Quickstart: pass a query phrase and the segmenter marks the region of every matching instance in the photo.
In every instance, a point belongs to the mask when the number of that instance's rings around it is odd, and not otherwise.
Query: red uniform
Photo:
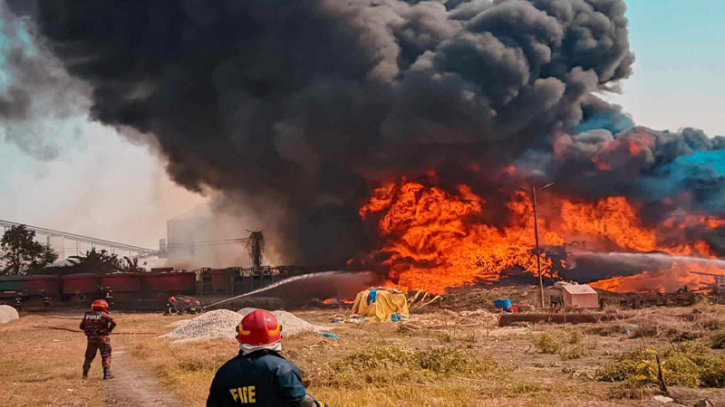
[[[116,323],[107,311],[94,310],[86,313],[80,325],[80,329],[84,331],[87,337],[87,348],[85,354],[85,361],[83,367],[84,373],[84,377],[86,376],[91,364],[95,357],[97,352],[100,351],[105,376],[110,367],[111,361],[111,344],[109,335],[115,327]]]

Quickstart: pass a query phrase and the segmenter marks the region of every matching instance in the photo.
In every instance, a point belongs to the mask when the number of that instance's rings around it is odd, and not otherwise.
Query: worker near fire
[[[308,394],[302,382],[300,369],[280,355],[281,349],[281,327],[275,316],[265,310],[255,310],[244,317],[237,328],[237,339],[241,345],[239,355],[225,363],[217,372],[212,382],[209,396],[207,400],[207,407],[221,407],[247,405],[267,407],[325,407],[324,403],[318,401]]]
[[[87,345],[83,367],[83,378],[86,379],[92,362],[99,350],[102,358],[103,376],[104,380],[113,378],[110,369],[112,348],[109,336],[116,326],[115,322],[108,311],[108,303],[102,299],[93,301],[91,312],[86,312],[80,325],[80,329],[85,332],[87,339]]]

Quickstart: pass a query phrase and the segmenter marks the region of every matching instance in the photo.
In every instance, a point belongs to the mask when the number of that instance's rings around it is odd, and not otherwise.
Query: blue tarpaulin
[[[371,289],[369,293],[368,302],[369,303],[375,303],[376,301],[377,289]]]

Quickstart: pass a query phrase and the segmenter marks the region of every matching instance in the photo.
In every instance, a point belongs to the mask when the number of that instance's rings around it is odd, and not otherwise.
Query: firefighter
[[[24,290],[20,290],[17,294],[14,300],[15,306],[18,312],[21,311],[23,302],[27,296],[27,294]]]
[[[45,311],[47,311],[53,304],[53,298],[47,294],[45,290],[41,290],[41,295],[43,299],[44,312]]]
[[[191,314],[198,314],[203,312],[203,308],[200,301],[198,300],[193,300],[192,305],[189,310],[190,315]]]
[[[111,344],[109,335],[117,325],[111,316],[107,311],[108,307],[108,303],[102,299],[92,302],[92,311],[86,313],[80,325],[80,329],[84,331],[87,337],[87,348],[85,354],[85,361],[83,365],[83,378],[86,379],[92,362],[99,350],[102,358],[103,374],[103,380],[114,378],[110,371],[111,357]]]
[[[238,406],[247,404],[262,407],[325,407],[325,404],[316,400],[307,393],[301,379],[301,372],[298,367],[281,356],[281,327],[275,316],[265,310],[255,310],[243,318],[237,328],[237,339],[241,345],[239,355],[225,363],[217,372],[212,382],[206,407],[217,407]]]
[[[167,309],[164,315],[170,315],[178,313],[176,307],[176,299],[174,296],[170,296],[167,301],[167,306],[166,304]]]
[[[105,299],[107,303],[111,305],[115,305],[114,302],[113,291],[111,287],[109,286],[107,286],[105,290]]]

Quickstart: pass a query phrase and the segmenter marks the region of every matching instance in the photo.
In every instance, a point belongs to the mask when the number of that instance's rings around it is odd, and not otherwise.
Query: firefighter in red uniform
[[[107,311],[108,305],[105,300],[100,299],[92,302],[92,311],[86,313],[80,325],[80,329],[84,331],[87,337],[87,348],[85,354],[85,361],[83,367],[83,379],[87,378],[91,364],[98,351],[100,351],[103,369],[103,380],[114,378],[110,372],[111,356],[111,345],[109,336],[115,327],[116,323]]]
[[[239,355],[229,361],[218,370],[212,382],[206,407],[233,407],[245,404],[252,404],[258,407],[326,407],[326,405],[307,394],[301,378],[301,372],[298,367],[281,356],[281,327],[275,316],[265,310],[255,310],[244,317],[237,328],[240,351]]]

